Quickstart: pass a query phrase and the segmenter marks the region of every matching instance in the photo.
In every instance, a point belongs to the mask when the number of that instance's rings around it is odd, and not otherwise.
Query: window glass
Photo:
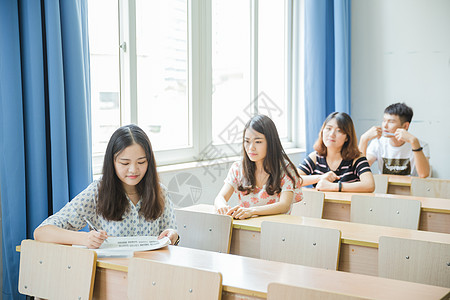
[[[288,138],[288,111],[286,89],[286,67],[287,63],[286,56],[286,41],[285,26],[286,22],[285,1],[273,0],[259,0],[258,35],[258,107],[259,113],[267,115],[273,120],[277,127],[280,138]]]
[[[172,1],[136,0],[136,41],[137,63],[137,112],[138,124],[147,132],[155,150],[175,149],[189,146],[191,142],[190,138],[191,124],[191,112],[188,94],[188,42],[187,1],[183,0]]]
[[[118,29],[118,1],[110,0],[96,0],[88,2],[88,8],[90,63],[91,89],[92,135],[93,167],[94,173],[100,173],[103,162],[103,155],[111,135],[120,125],[120,86],[119,53],[118,46],[119,42]]]
[[[243,0],[228,0],[226,1],[214,0],[212,2],[212,139],[214,144],[225,144],[235,141],[234,137],[230,136],[234,132],[243,129],[242,122],[246,122],[248,118],[243,112],[251,104],[250,93],[251,48],[250,29],[250,2]],[[239,143],[243,137],[239,135]]]

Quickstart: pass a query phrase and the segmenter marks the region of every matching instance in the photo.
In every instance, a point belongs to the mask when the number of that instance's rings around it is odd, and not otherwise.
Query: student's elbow
[[[420,173],[418,174],[420,178],[425,178],[429,177],[429,173]]]
[[[374,192],[375,188],[375,183],[373,182],[367,186],[367,190],[366,192],[370,193]]]
[[[421,178],[425,178],[429,177],[430,173],[430,168],[431,167],[427,166],[420,170],[417,170],[418,176]]]
[[[371,181],[370,179],[367,186],[367,192],[371,193],[374,192],[375,188],[375,181],[372,174],[371,175],[371,179],[370,177]]]
[[[375,189],[375,182],[372,174],[368,172],[362,175],[364,175],[364,178],[361,178],[362,183],[361,190],[360,192],[373,193]]]
[[[39,227],[35,229],[33,235],[35,240],[40,241],[42,240],[42,227]]]

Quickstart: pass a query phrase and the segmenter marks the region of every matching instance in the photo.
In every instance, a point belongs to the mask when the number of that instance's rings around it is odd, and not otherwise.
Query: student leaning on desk
[[[230,215],[236,219],[244,219],[254,216],[286,213],[290,212],[293,202],[298,202],[302,200],[301,185],[301,179],[294,165],[285,153],[281,144],[275,124],[268,116],[258,115],[250,119],[244,128],[243,139],[242,160],[234,163],[230,169],[224,185],[215,200],[215,207],[218,213]],[[239,204],[232,208],[227,204],[234,191],[238,194]]]
[[[360,152],[358,148],[356,135],[352,119],[348,114],[341,112],[333,112],[325,120],[319,133],[318,139],[314,145],[315,151],[309,154],[304,161],[299,167],[299,171],[302,176],[304,186],[313,184],[317,190],[325,191],[368,192],[373,192],[375,188],[374,179],[367,160]]]
[[[176,231],[176,225],[173,204],[169,198],[165,188],[160,183],[156,168],[156,163],[149,139],[143,130],[135,125],[129,125],[118,128],[113,134],[107,146],[103,166],[103,175],[101,179],[93,182],[83,191],[63,207],[60,211],[44,220],[40,226],[33,232],[36,240],[55,243],[84,245],[90,248],[99,248],[109,235],[119,237],[130,236],[149,236],[168,237],[173,245],[178,243],[179,237]],[[95,228],[89,232],[77,231],[86,226],[88,220]]]

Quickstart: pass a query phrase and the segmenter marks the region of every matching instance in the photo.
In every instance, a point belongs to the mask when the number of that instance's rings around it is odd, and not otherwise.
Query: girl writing
[[[99,248],[109,235],[119,237],[128,236],[157,236],[161,238],[167,236],[174,245],[178,241],[173,205],[168,197],[165,189],[160,183],[156,168],[156,164],[150,141],[144,131],[136,125],[129,125],[118,128],[113,134],[107,146],[103,166],[103,175],[101,179],[92,183],[57,213],[47,218],[34,232],[35,240],[65,244],[72,244],[83,245],[89,248]],[[87,221],[100,230],[87,232],[77,231],[86,226]]]

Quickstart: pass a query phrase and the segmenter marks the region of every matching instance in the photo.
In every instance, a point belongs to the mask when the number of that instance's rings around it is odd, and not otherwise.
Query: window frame
[[[188,77],[189,119],[190,132],[189,141],[190,145],[184,148],[154,151],[159,166],[206,160],[201,155],[202,151],[212,144],[212,25],[212,6],[210,0],[187,0],[188,39]],[[286,16],[285,32],[287,36],[286,55],[286,69],[285,94],[288,99],[287,106],[288,137],[281,140],[285,149],[305,147],[303,117],[299,118],[299,113],[304,115],[303,86],[303,69],[299,67],[303,59],[302,32],[303,26],[300,20],[303,20],[303,1],[284,0]],[[119,0],[119,29],[120,93],[119,97],[120,105],[120,124],[138,123],[137,110],[137,66],[136,43],[136,0]],[[253,105],[253,114],[257,108],[258,84],[258,49],[257,45],[258,37],[258,0],[249,0],[251,7],[251,82],[250,93]],[[241,147],[239,142],[232,145],[214,145],[227,157],[239,155]],[[100,170],[94,170],[95,175]]]

